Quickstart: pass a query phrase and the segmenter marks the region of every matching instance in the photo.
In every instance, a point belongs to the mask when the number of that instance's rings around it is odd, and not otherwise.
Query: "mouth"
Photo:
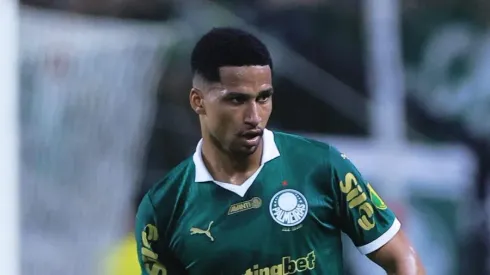
[[[263,130],[259,129],[255,130],[253,130],[247,131],[242,133],[241,136],[244,140],[247,147],[249,147],[258,146],[263,133]]]
[[[247,139],[254,139],[258,137],[261,137],[263,133],[263,130],[259,129],[255,129],[257,130],[252,130],[246,131],[241,134],[241,136]]]

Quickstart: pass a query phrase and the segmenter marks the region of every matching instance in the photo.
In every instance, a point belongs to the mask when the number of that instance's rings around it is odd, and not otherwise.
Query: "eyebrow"
[[[259,95],[272,95],[274,92],[273,88],[268,88],[270,89],[266,89],[259,92]]]
[[[251,97],[250,96],[250,95],[246,93],[230,91],[231,92],[226,93],[225,97],[243,96]],[[274,91],[273,88],[271,88],[263,90],[258,93],[258,96],[271,95],[272,95]]]

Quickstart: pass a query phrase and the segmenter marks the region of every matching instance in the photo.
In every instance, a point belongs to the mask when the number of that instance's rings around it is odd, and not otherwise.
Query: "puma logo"
[[[191,235],[199,234],[203,234],[206,235],[213,243],[214,239],[213,236],[211,234],[210,229],[212,225],[215,222],[211,221],[208,226],[207,230],[204,230],[199,228],[193,227],[190,229]]]

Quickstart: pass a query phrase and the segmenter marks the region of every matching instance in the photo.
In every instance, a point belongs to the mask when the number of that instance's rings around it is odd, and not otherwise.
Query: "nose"
[[[261,120],[262,120],[260,114],[260,106],[255,102],[251,102],[253,103],[250,103],[245,113],[245,123],[255,127],[260,124]]]

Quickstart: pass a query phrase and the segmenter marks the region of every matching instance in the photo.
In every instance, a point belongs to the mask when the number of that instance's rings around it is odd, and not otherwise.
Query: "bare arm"
[[[369,254],[368,257],[374,262],[380,266],[386,271],[388,275],[426,275],[425,270],[421,261],[418,255],[401,229],[389,242],[377,250]]]

